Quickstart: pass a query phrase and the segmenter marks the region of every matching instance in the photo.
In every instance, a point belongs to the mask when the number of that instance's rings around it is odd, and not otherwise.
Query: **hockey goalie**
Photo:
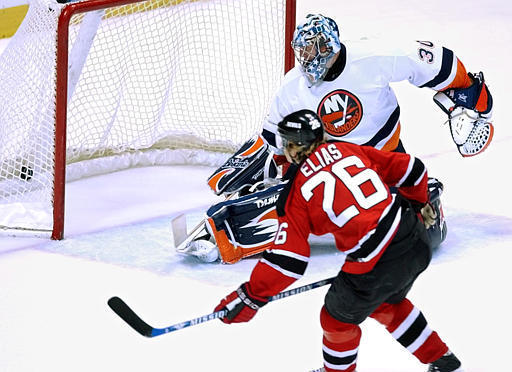
[[[205,220],[182,241],[175,240],[176,250],[180,253],[196,256],[203,262],[212,262],[218,260],[224,263],[234,263],[245,257],[253,256],[263,251],[272,244],[277,228],[277,216],[275,207],[280,192],[284,186],[278,167],[272,152],[261,136],[257,136],[244,144],[239,151],[231,157],[209,177],[208,184],[217,195],[222,195],[226,196],[226,201],[214,205],[207,210]],[[183,235],[178,230],[173,220],[173,235]]]
[[[194,255],[208,262],[217,260],[231,264],[243,258],[262,252],[270,243],[276,230],[275,205],[282,184],[286,182],[285,172],[278,170],[280,165],[278,124],[290,113],[303,109],[308,109],[318,114],[324,126],[326,141],[344,141],[388,151],[407,152],[400,138],[400,108],[390,83],[406,81],[420,88],[435,90],[434,101],[447,115],[451,136],[460,154],[464,157],[474,156],[483,152],[491,142],[493,135],[492,113],[493,101],[483,73],[468,73],[463,63],[452,50],[428,41],[413,41],[399,44],[367,41],[341,42],[338,26],[334,20],[319,14],[309,14],[297,27],[293,36],[292,47],[298,63],[286,75],[271,104],[260,135],[248,142],[209,178],[208,183],[217,195],[224,195],[230,199],[211,207],[207,213],[206,222],[177,245],[178,252]],[[429,180],[430,199],[437,222],[429,231],[433,246],[437,247],[446,238],[447,230],[440,199],[443,184],[434,178]]]

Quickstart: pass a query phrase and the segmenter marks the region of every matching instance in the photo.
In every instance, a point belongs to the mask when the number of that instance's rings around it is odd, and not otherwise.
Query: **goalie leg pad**
[[[278,227],[276,205],[280,192],[284,187],[284,183],[238,199],[224,202],[212,206],[207,212],[207,226],[209,231],[214,238],[218,247],[222,262],[231,264],[237,262],[243,258],[255,255],[271,247]]]

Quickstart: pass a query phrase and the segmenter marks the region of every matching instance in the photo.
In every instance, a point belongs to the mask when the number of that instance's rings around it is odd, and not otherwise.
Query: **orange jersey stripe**
[[[452,82],[446,87],[442,90],[448,89],[459,88],[465,88],[469,87],[472,83],[472,82],[466,71],[465,67],[462,62],[458,59],[457,60],[457,71],[455,76]]]
[[[392,151],[396,149],[399,143],[400,137],[401,127],[400,122],[399,122],[396,129],[394,133],[387,143],[381,148],[381,150],[386,151]]]

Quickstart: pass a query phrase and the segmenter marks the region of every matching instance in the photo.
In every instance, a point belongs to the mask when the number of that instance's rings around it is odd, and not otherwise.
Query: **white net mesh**
[[[67,119],[67,146],[68,180],[100,172],[106,172],[138,165],[180,163],[216,164],[258,131],[273,94],[283,76],[284,68],[285,0],[153,0],[77,14],[72,17],[69,29],[69,63]],[[0,227],[5,228],[51,230],[54,169],[56,45],[58,16],[64,6],[48,0],[31,0],[28,15],[0,58]]]

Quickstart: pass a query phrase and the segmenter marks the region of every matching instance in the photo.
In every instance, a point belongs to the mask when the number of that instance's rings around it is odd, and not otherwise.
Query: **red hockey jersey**
[[[393,238],[400,224],[401,210],[400,198],[389,190],[390,186],[397,187],[401,195],[408,199],[423,203],[427,202],[427,172],[423,162],[409,154],[384,152],[367,146],[360,146],[343,142],[332,142],[320,146],[300,165],[296,174],[282,192],[278,206],[279,214],[279,225],[272,248],[266,251],[252,272],[249,284],[253,293],[262,296],[272,296],[283,290],[304,274],[310,257],[310,248],[307,237],[311,234],[320,235],[333,234],[338,249],[347,255],[341,271],[358,274],[371,271]]]

